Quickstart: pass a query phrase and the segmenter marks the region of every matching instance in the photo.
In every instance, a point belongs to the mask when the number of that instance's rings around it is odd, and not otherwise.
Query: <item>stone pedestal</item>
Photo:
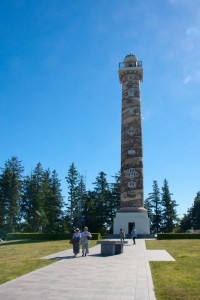
[[[128,242],[126,241],[121,241],[105,240],[104,240],[97,241],[97,244],[101,244],[101,254],[104,255],[113,255],[122,254],[123,252],[123,248],[124,244],[128,244]]]
[[[113,234],[119,234],[120,230],[120,228],[123,228],[126,234],[126,235],[131,233],[130,232],[133,227],[133,225],[136,229],[138,235],[149,235],[150,233],[150,220],[148,217],[148,216],[147,212],[122,212],[118,211],[114,220],[114,223]]]

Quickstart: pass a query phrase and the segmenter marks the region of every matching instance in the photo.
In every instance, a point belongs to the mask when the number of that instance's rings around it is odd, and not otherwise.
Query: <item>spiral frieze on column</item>
[[[141,66],[141,61],[139,65],[134,55],[133,62],[129,56],[129,59],[119,71],[119,75],[122,86],[122,115],[121,138],[121,196],[120,207],[143,207],[143,182],[142,139],[141,110],[140,87],[140,82],[142,79],[143,72]]]

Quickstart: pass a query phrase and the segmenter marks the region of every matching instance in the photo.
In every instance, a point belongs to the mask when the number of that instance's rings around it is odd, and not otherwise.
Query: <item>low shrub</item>
[[[72,233],[62,233],[64,234],[58,233],[49,233],[51,234],[43,233],[10,233],[7,235],[7,239],[10,240],[20,240],[24,239],[33,240],[66,240],[71,239],[72,235]],[[100,233],[92,233],[92,240],[99,240],[101,237]]]
[[[198,233],[160,233],[157,235],[157,239],[159,240],[163,240],[180,239],[200,239],[200,234]]]

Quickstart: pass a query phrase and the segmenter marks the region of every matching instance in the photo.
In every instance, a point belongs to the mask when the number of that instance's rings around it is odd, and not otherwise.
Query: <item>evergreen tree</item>
[[[189,230],[193,230],[200,229],[200,192],[197,192],[197,196],[195,197],[194,202],[191,208],[189,208],[187,212],[180,221],[180,226],[179,228],[181,232],[186,232]]]
[[[147,210],[148,216],[150,219],[151,221],[153,218],[153,211],[150,199],[148,198],[146,198],[144,202],[144,208]]]
[[[21,206],[22,214],[24,221],[24,231],[53,233],[54,232],[64,232],[63,215],[62,209],[63,205],[63,198],[61,193],[60,182],[57,174],[55,170],[51,173],[49,169],[44,171],[41,163],[38,163],[35,168],[31,176],[27,176],[24,181],[22,201]]]
[[[116,215],[116,211],[120,208],[120,188],[121,176],[119,171],[118,173],[111,177],[113,177],[115,181],[115,182],[110,184],[110,198],[108,202],[108,213],[110,217],[110,219],[108,223],[110,226],[110,233],[114,232],[113,231],[113,222]],[[109,223],[110,221],[110,225]]]
[[[76,222],[77,226],[76,227],[83,229],[85,220],[84,210],[85,204],[87,197],[86,187],[85,184],[83,176],[79,176],[78,189],[78,199],[76,209]]]
[[[33,183],[32,176],[27,176],[24,178],[23,185],[21,201],[20,210],[21,208],[21,216],[24,221],[22,222],[21,227],[22,227],[21,230],[27,232],[33,232],[33,220],[35,217],[35,212],[33,212],[33,198],[34,188]]]
[[[3,228],[3,226],[5,222],[5,201],[3,197],[3,184],[2,177],[0,174],[0,228]],[[2,169],[1,167],[0,169]]]
[[[64,202],[62,194],[61,183],[62,182],[58,179],[58,175],[56,171],[54,170],[52,173],[51,183],[52,197],[52,203],[54,207],[54,228],[55,232],[64,232],[65,230],[63,211]]]
[[[95,193],[94,191],[88,191],[84,204],[83,211],[84,221],[83,225],[84,225],[88,226],[90,231],[93,232],[99,232],[97,227],[96,224],[96,215],[97,213],[95,205],[96,202]]]
[[[22,186],[24,168],[22,166],[21,161],[19,161],[17,157],[13,156],[12,158],[5,162],[5,166],[2,170],[2,172],[0,175],[0,197],[1,207],[0,205],[1,215],[0,219],[1,221],[1,225],[6,225],[9,229],[11,231],[19,230],[20,218],[20,202]]]
[[[166,179],[164,179],[164,181],[162,189],[162,207],[163,205],[162,218],[163,222],[162,229],[164,232],[172,232],[175,227],[176,227],[177,217],[176,207],[177,205],[175,201],[176,200],[172,200],[171,197],[172,194],[170,193],[168,183]]]
[[[58,232],[62,232],[64,230],[63,225],[63,213],[62,215],[63,198],[61,192],[60,182],[58,178],[58,176],[55,170],[53,171],[51,176],[50,170],[48,170],[44,172],[43,181],[42,186],[43,184],[43,189],[44,205],[43,210],[45,213],[46,219],[45,232],[52,233]]]
[[[160,232],[161,228],[161,223],[162,219],[161,214],[162,210],[160,194],[159,188],[156,180],[154,180],[152,185],[153,191],[152,193],[149,193],[149,197],[147,198],[145,202],[146,208],[150,212],[149,217],[151,221],[151,229],[152,231],[157,233]]]
[[[186,214],[184,214],[184,215],[180,222],[180,231],[182,232],[186,232],[186,231],[191,229],[193,227],[192,212],[192,208],[188,209],[188,210]]]
[[[77,223],[77,219],[78,215],[77,216],[78,199],[79,201],[78,193],[79,175],[73,162],[70,167],[68,171],[68,176],[65,177],[66,180],[68,184],[68,188],[69,190],[68,195],[69,193],[68,202],[68,214],[70,221],[70,229],[72,230],[76,227]]]
[[[102,170],[96,178],[96,181],[92,184],[94,184],[95,200],[93,203],[94,207],[94,215],[96,226],[96,230],[102,233],[106,232],[109,227],[110,227],[111,223],[109,211],[109,202],[112,201],[111,193],[109,189],[109,185],[106,178],[106,175]]]
[[[46,219],[44,211],[44,204],[45,200],[44,193],[44,171],[42,166],[41,163],[38,163],[33,171],[31,175],[26,177],[24,183],[23,189],[22,204],[21,203],[22,214],[26,224],[26,229],[23,230],[28,230],[32,232],[38,232],[46,223]]]
[[[195,197],[193,206],[191,210],[192,220],[192,226],[194,230],[198,229],[199,231],[200,227],[200,192],[198,192],[196,197]]]
[[[54,213],[54,209],[52,201],[53,195],[52,196],[51,183],[51,174],[49,169],[44,171],[43,172],[41,180],[40,202],[40,206],[39,211],[41,215],[40,218],[40,222],[41,220],[39,231],[42,231],[46,233],[50,233],[54,232],[53,227],[54,229],[54,223],[53,221],[54,217],[53,218]]]

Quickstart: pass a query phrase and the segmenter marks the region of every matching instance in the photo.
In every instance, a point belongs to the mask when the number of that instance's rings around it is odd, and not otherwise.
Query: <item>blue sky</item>
[[[120,169],[121,117],[121,87],[118,76],[118,63],[122,61],[127,54],[132,53],[143,62],[144,81],[141,85],[143,123],[144,175],[144,185],[145,199],[152,190],[153,180],[157,180],[159,187],[162,187],[164,178],[168,180],[170,190],[177,203],[179,216],[183,215],[192,204],[196,194],[200,189],[199,173],[200,167],[199,151],[200,147],[200,58],[200,0],[194,0],[84,0],[1,0],[0,5],[0,167],[12,156],[17,156],[25,168],[25,174],[29,175],[37,163],[41,162],[44,168],[56,169],[62,182],[63,194],[67,197],[67,185],[64,179],[70,166],[73,161],[78,171],[86,177],[87,189],[93,189],[92,183],[101,170],[107,174],[108,181]]]

